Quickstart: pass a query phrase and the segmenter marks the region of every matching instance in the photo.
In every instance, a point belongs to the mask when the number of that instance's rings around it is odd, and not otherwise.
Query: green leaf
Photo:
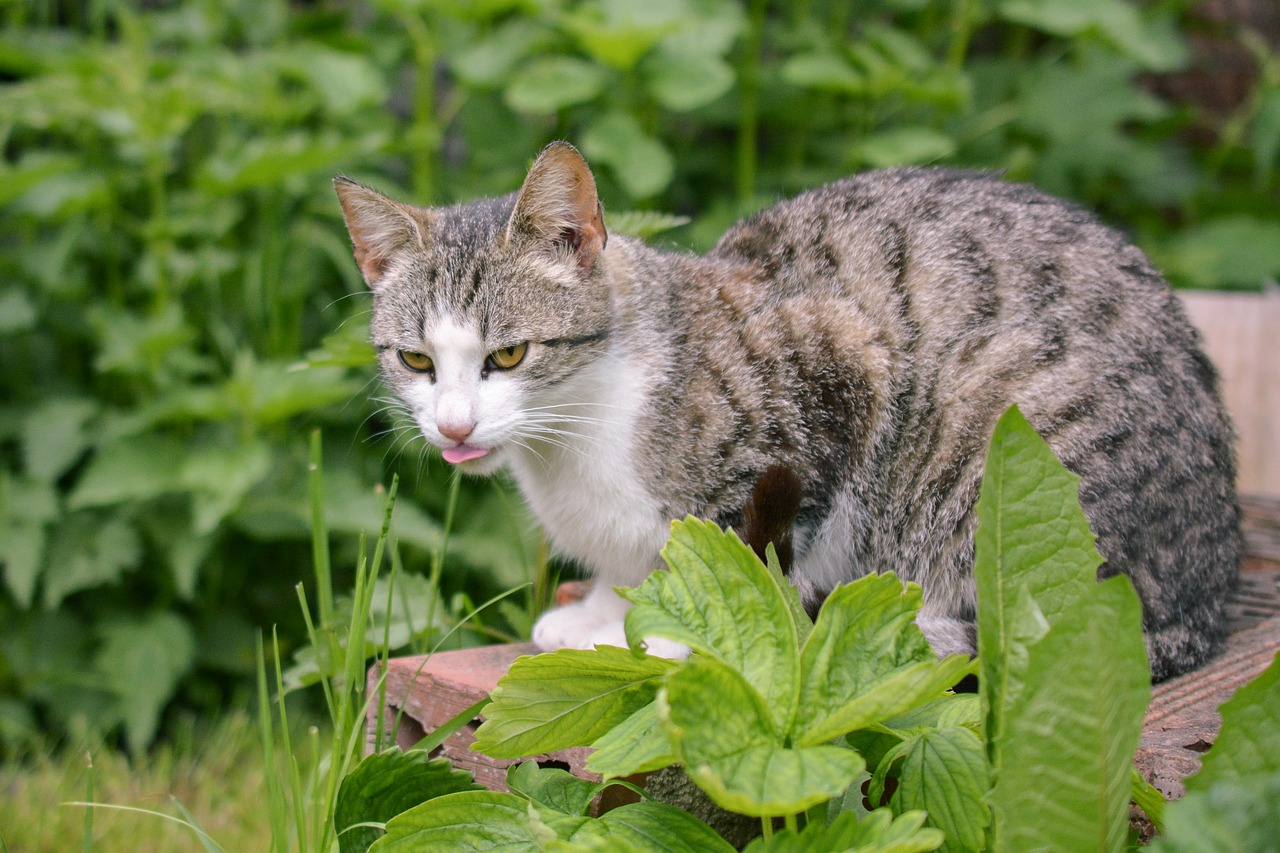
[[[737,670],[714,658],[694,658],[671,675],[659,697],[659,710],[677,754],[690,778],[724,808],[754,817],[796,814],[841,794],[864,768],[863,760],[850,749],[833,746],[788,747],[766,700]]]
[[[88,513],[76,513],[66,517],[59,526],[57,535],[51,539],[48,547],[44,577],[43,601],[47,608],[55,607],[72,593],[118,580],[123,571],[137,565],[142,555],[141,542],[133,526],[119,516],[100,519]]]
[[[1268,775],[1231,779],[1221,779],[1206,788],[1190,791],[1181,799],[1168,805],[1165,833],[1154,840],[1148,849],[1152,853],[1280,853],[1280,771]]]
[[[1073,37],[1090,34],[1103,39],[1152,71],[1173,71],[1186,64],[1190,54],[1179,36],[1170,28],[1149,23],[1143,20],[1137,7],[1131,3],[1114,0],[1004,0],[998,7],[1000,15],[1008,20],[1028,25],[1058,36]]]
[[[455,769],[445,758],[432,759],[425,751],[414,750],[406,753],[396,747],[364,758],[342,781],[338,791],[333,819],[341,853],[361,853],[384,834],[384,830],[373,826],[355,826],[361,823],[385,823],[395,816],[435,797],[479,788],[469,774]]]
[[[1000,418],[992,437],[977,506],[978,526],[975,536],[975,572],[978,595],[978,641],[981,693],[986,709],[986,735],[989,745],[1001,742],[1006,711],[1016,700],[1027,658],[1027,647],[1039,639],[1055,619],[1096,584],[1096,571],[1102,560],[1094,546],[1095,538],[1077,502],[1079,478],[1067,471],[1014,405]]]
[[[1154,257],[1168,270],[1169,275],[1191,286],[1205,288],[1260,289],[1265,282],[1280,278],[1280,220],[1242,215],[1226,215],[1187,229],[1165,242]]]
[[[688,55],[659,51],[648,57],[642,65],[647,87],[657,102],[666,108],[679,112],[689,111],[707,105],[731,90],[735,80],[734,69],[718,56],[704,54]]]
[[[652,573],[638,589],[621,591],[623,596],[634,603],[626,617],[627,638],[633,646],[646,636],[658,636],[684,643],[694,650],[717,658],[742,674],[774,711],[774,729],[787,731],[796,702],[799,680],[795,619],[777,579],[733,531],[726,532],[711,523],[692,518],[672,523],[671,536],[661,553],[671,571]]]
[[[919,586],[904,583],[893,573],[879,575],[869,575],[835,589],[826,600],[801,654],[802,679],[794,728],[795,742],[802,745],[818,744],[901,713],[933,699],[950,689],[971,668],[967,658],[953,655],[939,662],[914,621],[922,600]]]
[[[689,217],[652,211],[609,212],[606,220],[609,231],[626,234],[643,239],[686,225],[691,221]]]
[[[688,10],[683,0],[647,0],[643,3],[636,3],[629,0],[599,0],[596,4],[569,12],[561,18],[560,24],[576,37],[582,48],[596,60],[624,72],[628,71],[665,36],[679,31]]]
[[[943,849],[954,851],[965,850],[978,851],[984,849],[985,829],[990,820],[990,812],[983,798],[991,787],[984,743],[972,730],[961,726],[949,726],[922,732],[904,743],[900,753],[901,765],[898,771],[899,785],[893,796],[892,805],[896,813],[921,810],[928,814],[927,823],[943,832],[947,840]],[[880,798],[874,785],[869,797],[875,802]]]
[[[485,711],[486,721],[479,727],[473,748],[494,758],[520,758],[569,747],[589,745],[652,700],[664,675],[677,665],[674,661],[649,656],[637,657],[627,650],[603,646],[593,650],[567,650],[518,658],[491,694],[492,701]]]
[[[542,768],[535,762],[530,761],[515,765],[508,769],[506,780],[510,791],[544,807],[566,815],[577,816],[585,815],[592,801],[601,789],[602,785],[577,778],[567,771],[559,768]]]
[[[616,179],[629,194],[636,198],[644,198],[654,195],[667,187],[674,176],[675,163],[670,153],[660,140],[645,131],[636,119],[627,113],[615,110],[599,116],[587,127],[582,136],[582,149],[587,156],[608,166]]]
[[[781,78],[795,86],[855,96],[865,95],[869,89],[865,76],[852,66],[842,55],[832,52],[817,52],[797,55],[786,61],[781,68]]]
[[[855,149],[856,156],[861,161],[875,168],[886,168],[895,166],[915,164],[927,164],[950,157],[956,150],[956,141],[949,136],[927,126],[905,125],[884,130],[866,137],[859,142]]]
[[[181,470],[189,450],[185,442],[155,434],[128,437],[103,448],[90,462],[68,498],[68,508],[73,510],[83,508],[146,500],[182,490]]]
[[[1036,849],[1051,851],[1123,851],[1126,838],[1131,787],[1130,770],[1141,732],[1143,714],[1150,696],[1150,676],[1141,627],[1142,607],[1128,579],[1120,575],[1094,585],[1057,618],[1045,638],[1030,646],[1024,683],[1016,701],[1007,709],[992,764],[995,783],[989,798],[993,814],[992,840],[995,853]]]
[[[270,473],[272,460],[268,445],[252,439],[245,439],[235,444],[226,446],[200,445],[190,447],[180,466],[179,483],[193,495],[193,530],[197,536],[204,536],[214,531],[228,515],[235,511],[246,494]]]
[[[20,607],[25,608],[31,605],[40,574],[46,545],[46,523],[56,518],[59,513],[56,493],[50,483],[30,479],[13,477],[7,470],[0,470],[0,562],[3,566],[4,581]]]
[[[101,675],[103,686],[114,693],[123,713],[126,737],[131,749],[136,752],[150,745],[157,729],[160,713],[176,691],[179,682],[196,660],[194,636],[188,624],[174,613],[158,612],[134,621],[116,623],[105,626],[102,631],[102,642],[95,656],[94,667]]]
[[[771,839],[758,838],[746,847],[744,853],[830,853],[835,850],[844,853],[923,853],[937,849],[943,843],[943,834],[939,830],[924,827],[925,816],[923,812],[908,812],[896,817],[886,808],[874,810],[862,818],[852,812],[841,813],[829,824],[814,822],[798,833],[788,829],[776,832]]]
[[[1187,792],[1204,791],[1219,782],[1245,780],[1254,777],[1271,776],[1280,772],[1280,655],[1277,655],[1265,671],[1240,689],[1220,707],[1222,726],[1214,745],[1203,757],[1201,769],[1185,781]]]
[[[608,778],[617,778],[655,770],[668,766],[676,761],[670,741],[660,720],[656,700],[641,708],[592,744],[594,750],[587,760],[587,769]]]
[[[707,825],[687,812],[666,804],[649,801],[642,801],[612,810],[603,815],[597,823],[607,829],[610,846],[605,850],[616,850],[622,845],[648,853],[730,853],[734,848]]]
[[[481,851],[500,850],[506,853],[535,853],[543,848],[545,842],[570,835],[574,829],[586,822],[585,818],[555,817],[545,818],[526,800],[512,794],[486,791],[467,791],[434,798],[391,819],[386,826],[386,835],[372,845],[371,853],[453,853],[457,851]]]
[[[584,60],[561,56],[548,56],[534,59],[512,78],[504,93],[505,102],[512,108],[520,112],[536,114],[548,114],[573,105],[591,100],[603,91],[608,77],[601,68]]]
[[[529,55],[539,40],[545,38],[545,31],[539,24],[522,17],[506,20],[499,25],[486,37],[467,43],[446,58],[461,82],[466,85],[478,88],[495,88],[513,77],[515,65]]]

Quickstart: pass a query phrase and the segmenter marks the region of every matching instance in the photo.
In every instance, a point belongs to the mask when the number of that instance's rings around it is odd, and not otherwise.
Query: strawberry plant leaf
[[[638,589],[620,591],[633,605],[626,617],[627,638],[634,647],[645,636],[662,636],[722,661],[744,675],[749,684],[763,696],[778,729],[786,729],[790,715],[795,705],[799,682],[798,655],[794,614],[775,578],[733,531],[725,532],[712,523],[692,518],[672,523],[672,535],[661,553],[671,571],[652,573]]]
[[[589,745],[655,698],[661,678],[678,664],[669,660],[648,656],[637,656],[625,649],[603,646],[593,650],[563,650],[552,653],[518,658],[491,694],[492,702],[488,705],[473,748],[494,758],[521,758],[572,746]]]
[[[928,814],[927,824],[943,831],[947,840],[941,849],[949,851],[978,851],[983,849],[990,812],[984,801],[990,782],[984,744],[974,731],[962,725],[927,730],[905,742],[898,773],[899,785],[891,801],[892,808],[899,813],[921,810]]]
[[[656,700],[641,708],[594,743],[594,750],[587,762],[587,769],[608,778],[616,778],[644,772],[648,772],[668,766],[676,761],[669,739],[659,718]]]
[[[679,758],[690,777],[722,807],[749,816],[793,815],[841,794],[864,768],[864,761],[850,749],[826,745],[788,747],[767,701],[739,671],[716,659],[700,658],[691,660],[670,676],[659,698],[659,711]]]
[[[441,795],[479,788],[469,774],[454,769],[445,758],[433,759],[426,752],[418,750],[404,752],[395,747],[366,757],[343,780],[338,792],[334,814],[334,826],[341,853],[364,853],[385,831],[375,826],[356,826],[363,823],[382,823],[415,806]]]
[[[842,813],[829,824],[812,823],[799,833],[789,830],[777,831],[771,839],[758,838],[745,848],[744,853],[827,853],[831,851],[851,851],[855,853],[923,853],[937,849],[943,841],[943,833],[936,829],[924,827],[925,813],[916,811],[905,813],[896,817],[887,809],[878,809],[860,818],[853,812]]]
[[[955,655],[938,662],[914,620],[921,603],[920,588],[914,584],[904,584],[894,573],[867,576],[836,588],[826,600],[801,654],[802,678],[794,731],[797,744],[815,745],[889,718],[938,697],[955,684],[971,666],[967,658]]]
[[[563,814],[574,816],[584,815],[592,800],[601,789],[602,785],[577,778],[566,770],[552,767],[544,768],[530,760],[511,767],[507,773],[507,784],[510,791],[544,807]]]

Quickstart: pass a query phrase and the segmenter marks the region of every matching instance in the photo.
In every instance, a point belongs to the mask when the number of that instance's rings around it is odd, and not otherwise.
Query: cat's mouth
[[[443,449],[442,454],[445,460],[453,465],[485,457],[491,451],[487,448],[462,443],[453,447]]]

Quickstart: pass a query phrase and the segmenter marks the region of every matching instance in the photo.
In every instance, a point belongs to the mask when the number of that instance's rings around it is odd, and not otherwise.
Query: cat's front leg
[[[597,581],[587,595],[579,601],[550,610],[539,618],[533,629],[533,642],[545,652],[560,649],[591,649],[599,645],[627,647],[624,624],[626,612],[630,604],[615,593],[608,584]],[[685,645],[657,637],[649,637],[644,640],[646,651],[655,656],[677,659],[688,657],[689,649]]]

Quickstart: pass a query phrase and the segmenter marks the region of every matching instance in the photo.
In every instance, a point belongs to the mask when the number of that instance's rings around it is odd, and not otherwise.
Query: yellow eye
[[[424,373],[430,372],[434,370],[434,363],[430,357],[422,353],[411,351],[399,351],[399,357],[404,366],[410,370],[415,372]]]
[[[527,352],[528,346],[527,342],[522,342],[512,346],[497,350],[489,354],[488,361],[492,367],[502,370],[506,370],[516,367],[523,359]]]

